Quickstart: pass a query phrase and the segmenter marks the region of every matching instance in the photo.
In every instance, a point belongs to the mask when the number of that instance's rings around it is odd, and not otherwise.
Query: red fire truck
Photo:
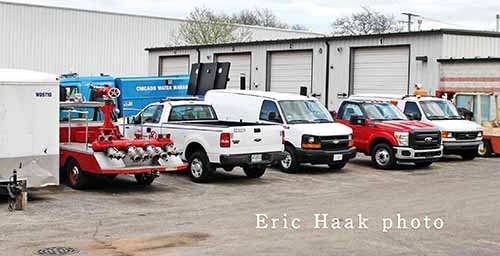
[[[133,174],[140,185],[149,185],[158,177],[160,172],[168,171],[181,170],[188,167],[180,159],[180,152],[176,152],[173,146],[173,141],[165,134],[155,134],[149,138],[143,139],[139,136],[135,139],[127,139],[122,136],[118,128],[113,122],[115,105],[114,100],[120,95],[120,91],[116,88],[106,86],[92,88],[105,98],[103,102],[83,102],[77,98],[60,103],[60,166],[67,178],[69,186],[78,189],[84,189],[89,185],[93,176],[102,175],[112,179],[119,174]]]

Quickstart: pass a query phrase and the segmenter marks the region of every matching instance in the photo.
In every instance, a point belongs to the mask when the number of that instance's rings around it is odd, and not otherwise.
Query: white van
[[[352,142],[352,129],[342,124],[336,123],[328,111],[317,99],[298,95],[272,92],[235,90],[210,90],[205,97],[205,101],[210,102],[214,108],[220,120],[245,122],[278,123],[282,124],[285,130],[285,150],[286,158],[279,162],[281,169],[286,172],[293,172],[299,169],[301,163],[320,164],[327,164],[333,169],[342,169],[349,160],[355,157],[356,151]]]

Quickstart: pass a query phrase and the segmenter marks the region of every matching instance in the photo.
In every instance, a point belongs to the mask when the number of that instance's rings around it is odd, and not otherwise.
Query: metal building
[[[301,85],[307,87],[308,94],[319,98],[331,110],[336,109],[343,98],[353,94],[373,93],[406,94],[412,91],[415,83],[422,83],[428,91],[433,92],[440,86],[446,86],[450,81],[476,81],[474,86],[500,86],[500,33],[483,31],[441,29],[439,30],[352,36],[323,37],[296,39],[261,41],[242,43],[171,47],[158,47],[145,49],[149,52],[149,74],[154,75],[175,73],[178,69],[189,70],[189,64],[199,62],[228,61],[232,63],[229,87],[240,88],[240,81],[244,81],[245,89],[299,93]],[[469,59],[466,63],[458,60]]]
[[[95,11],[4,2],[0,2],[0,67],[27,69],[58,74],[71,72],[76,72],[85,75],[95,75],[101,73],[110,74],[114,76],[141,76],[147,74],[147,54],[143,49],[151,45],[162,46],[175,44],[179,27],[186,20],[178,19]],[[239,29],[245,29],[251,31],[254,40],[319,36],[321,34],[316,33],[251,26],[239,26]]]

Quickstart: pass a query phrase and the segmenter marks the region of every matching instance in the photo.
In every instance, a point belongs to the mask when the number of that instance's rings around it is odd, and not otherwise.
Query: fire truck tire
[[[252,166],[247,166],[243,168],[244,172],[248,178],[259,178],[264,174],[266,170],[266,166],[264,165],[256,165]]]
[[[156,176],[150,173],[137,173],[135,174],[134,174],[137,184],[141,185],[145,185],[146,186],[152,184],[153,181],[155,180]]]
[[[465,160],[471,160],[475,159],[478,155],[478,151],[476,150],[469,150],[461,154],[462,159]]]
[[[372,151],[371,152],[371,157],[372,161],[376,168],[381,169],[388,170],[393,169],[396,165],[396,160],[394,152],[392,146],[387,143],[379,143],[374,146]]]
[[[487,140],[483,140],[483,144],[482,145],[478,147],[478,155],[482,157],[487,157],[492,155],[492,147],[490,141]]]
[[[189,158],[188,162],[189,166],[188,169],[192,180],[197,183],[202,183],[207,181],[210,177],[214,170],[211,165],[209,161],[208,157],[204,151],[195,151]]]
[[[285,153],[286,155],[284,159],[279,162],[279,166],[281,170],[282,171],[286,173],[294,173],[298,171],[300,167],[300,163],[297,160],[297,156],[295,150],[292,146],[286,144],[285,149]]]
[[[69,186],[75,189],[84,189],[88,186],[90,178],[90,174],[86,172],[81,169],[79,164],[78,163],[75,159],[70,159],[67,164],[66,171],[67,171],[68,183]]]

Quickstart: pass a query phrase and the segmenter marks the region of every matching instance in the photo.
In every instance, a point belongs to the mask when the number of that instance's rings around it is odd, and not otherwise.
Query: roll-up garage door
[[[160,75],[164,76],[171,75],[182,75],[189,74],[189,56],[166,56],[161,58]]]
[[[300,93],[300,87],[303,86],[307,87],[309,93],[312,82],[312,51],[288,51],[286,52],[274,52],[270,54],[269,83],[269,87],[270,91],[298,94]]]
[[[229,74],[229,80],[227,84],[227,89],[240,89],[240,80],[243,75],[245,78],[245,85],[246,89],[250,89],[249,82],[250,84],[251,64],[251,53],[239,53],[235,54],[216,54],[216,62],[230,62],[231,64]]]
[[[402,46],[400,47],[384,47],[360,48],[354,50],[352,66],[352,90],[353,94],[369,94],[373,93],[382,94],[393,94],[404,95],[408,93],[409,57],[409,46]]]

